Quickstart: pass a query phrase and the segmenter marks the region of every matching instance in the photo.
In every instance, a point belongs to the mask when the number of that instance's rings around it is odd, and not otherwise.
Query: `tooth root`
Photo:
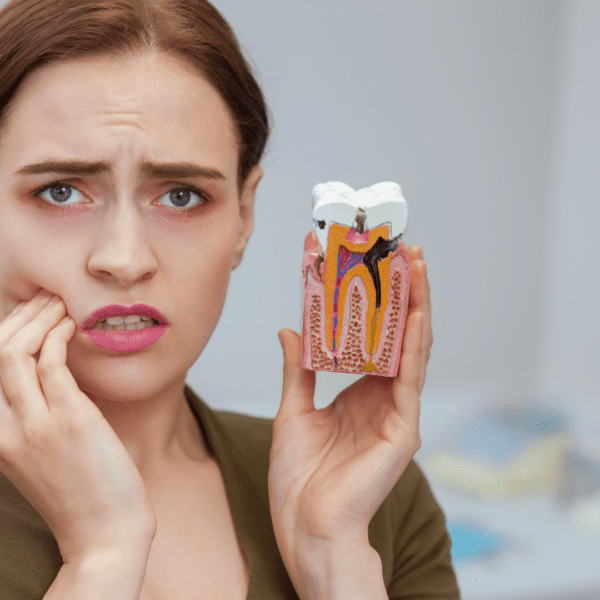
[[[338,287],[336,283],[339,276],[338,267],[339,246],[342,245],[349,250],[364,253],[365,244],[358,245],[347,240],[349,229],[340,225],[332,224],[328,242],[329,251],[325,259],[326,265],[324,279],[325,324],[326,344],[330,351],[335,352],[339,350],[342,331],[346,315],[344,314],[348,288],[350,283],[355,276],[361,277],[367,291],[366,334],[367,345],[363,350],[368,354],[371,338],[379,340],[384,319],[378,319],[375,324],[376,330],[372,330],[373,317],[376,312],[376,292],[373,280],[362,260],[342,276]],[[389,235],[389,225],[384,225],[369,231],[368,248],[372,247],[379,237],[386,239]],[[378,263],[381,278],[386,282],[389,277],[389,268],[390,256]],[[382,286],[380,312],[384,315],[388,300],[388,291],[387,286]],[[377,341],[373,348],[373,353],[377,353],[378,347]],[[336,287],[338,296],[337,307],[337,312],[335,303]]]

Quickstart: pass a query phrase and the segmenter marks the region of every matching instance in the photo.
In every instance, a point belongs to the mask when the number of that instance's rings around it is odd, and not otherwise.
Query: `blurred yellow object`
[[[559,495],[564,475],[566,458],[571,444],[569,437],[561,431],[532,440],[521,449],[511,461],[495,466],[490,466],[472,459],[466,458],[450,452],[437,452],[426,457],[422,461],[429,475],[442,484],[457,491],[482,498],[497,497],[514,499],[540,491],[550,492]]]

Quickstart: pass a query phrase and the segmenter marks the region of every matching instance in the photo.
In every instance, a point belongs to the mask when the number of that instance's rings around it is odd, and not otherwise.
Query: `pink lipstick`
[[[131,352],[143,349],[156,342],[166,331],[169,325],[167,319],[156,309],[144,304],[136,304],[130,307],[119,305],[109,305],[97,310],[88,317],[81,328],[82,333],[95,345],[117,352]],[[158,323],[146,328],[138,330],[104,330],[93,327],[99,320],[113,316],[128,316],[135,315],[145,316],[155,319]]]

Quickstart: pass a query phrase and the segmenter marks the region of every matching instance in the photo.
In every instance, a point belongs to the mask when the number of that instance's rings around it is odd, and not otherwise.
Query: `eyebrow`
[[[215,180],[226,180],[225,176],[219,171],[215,169],[185,162],[179,163],[156,163],[149,161],[143,161],[139,166],[141,176],[149,178],[175,178],[198,177]],[[77,160],[64,161],[48,160],[43,162],[28,165],[18,170],[15,174],[33,174],[56,173],[67,175],[84,175],[88,176],[113,172],[110,164],[104,161],[92,162]]]

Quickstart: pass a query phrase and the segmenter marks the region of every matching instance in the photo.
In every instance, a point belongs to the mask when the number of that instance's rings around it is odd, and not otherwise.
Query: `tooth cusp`
[[[314,187],[312,196],[313,208],[313,224],[320,248],[320,254],[326,254],[330,226],[335,223],[356,230],[358,234],[371,230],[384,224],[388,225],[391,238],[395,238],[404,233],[407,225],[408,208],[400,186],[393,182],[381,182],[370,187],[354,191],[350,186],[339,182],[331,182],[323,184],[318,184]]]

